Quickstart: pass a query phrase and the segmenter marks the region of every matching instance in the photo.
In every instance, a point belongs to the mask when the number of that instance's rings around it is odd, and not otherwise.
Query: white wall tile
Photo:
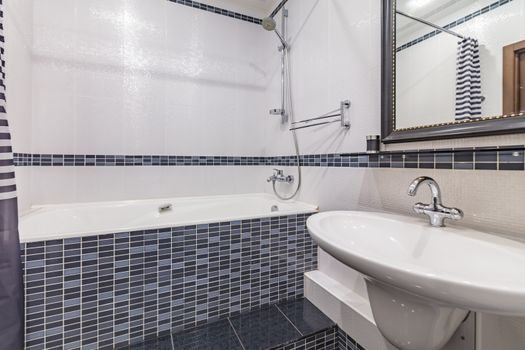
[[[5,3],[5,11],[4,15],[5,19],[4,25],[6,42],[5,49],[6,73],[6,80],[5,84],[10,88],[6,90],[6,97],[7,101],[6,106],[11,129],[14,151],[23,152],[29,152],[31,148],[31,87],[32,81],[31,66],[32,22],[33,24],[31,1],[27,0]]]
[[[376,14],[371,11],[377,7],[368,2],[352,3],[341,1],[298,1],[289,3],[289,37],[292,47],[290,52],[292,69],[293,108],[296,121],[320,115],[337,108],[342,100],[348,99],[352,100],[351,115],[352,127],[346,131],[333,124],[317,128],[302,130],[298,132],[301,143],[301,153],[322,153],[360,151],[365,147],[364,135],[377,133],[380,129],[379,109],[380,95],[380,32]],[[268,154],[284,154],[292,152],[290,136],[286,128],[281,126],[277,118],[270,122],[268,134],[273,136],[272,142],[267,149]],[[280,98],[280,75],[277,69],[270,84],[268,107],[278,105]],[[280,55],[274,51],[272,61],[278,64]]]
[[[16,167],[15,170],[16,183],[17,187],[18,207],[19,213],[23,213],[30,209],[31,205],[32,195],[31,190],[32,186],[31,179],[32,175],[32,171],[31,167]]]
[[[163,175],[163,187],[165,195],[161,196],[166,198],[171,196],[176,197],[207,196],[209,189],[206,185],[207,181],[207,173],[211,170],[206,167],[170,167],[164,169],[162,173]],[[221,184],[215,184],[219,186]]]
[[[75,169],[76,184],[75,182],[76,192],[74,197],[70,198],[68,202],[92,202],[133,199],[132,194],[134,192],[128,190],[126,176],[130,173],[129,169],[121,167],[79,167]]]
[[[7,115],[9,122],[13,148],[14,152],[30,152],[32,147],[31,117],[32,103],[32,73],[31,66],[32,62],[31,51],[33,39],[32,31],[33,25],[32,1],[28,0],[4,2],[4,17],[5,57],[3,58],[6,62],[6,104]],[[31,197],[31,173],[30,168],[16,170],[18,203],[19,211],[24,212],[29,208],[32,202]]]
[[[271,55],[258,41],[269,42],[271,35],[256,25],[194,9],[163,0],[145,2],[138,0],[53,1],[35,1],[33,108],[33,153],[118,154],[229,155],[263,155],[265,151],[264,127],[268,120],[264,102],[269,75],[264,66],[264,55]],[[73,201],[145,198],[167,195],[203,195],[213,192],[227,193],[239,191],[255,192],[256,182],[243,180],[241,186],[232,181],[233,169],[156,168],[126,169],[124,186],[117,182],[122,179],[106,169],[80,169],[74,174],[75,194],[67,198],[59,192],[56,199],[48,192],[38,194],[36,201],[41,204],[62,200]],[[168,174],[188,180],[187,185],[174,184]],[[91,190],[95,183],[101,185],[95,190]],[[47,176],[48,181],[61,178]]]
[[[49,93],[44,90],[33,95],[33,152],[38,153],[71,153],[75,151],[76,109],[76,96],[72,93]]]
[[[31,175],[31,200],[32,204],[55,204],[75,202],[77,198],[76,171],[75,167],[33,167]]]
[[[122,109],[122,99],[117,97],[100,97],[82,96],[80,95],[76,97],[76,111],[75,115],[76,119],[75,132],[75,153],[80,154],[125,154],[127,149],[125,135],[124,137],[125,129],[121,127],[125,122],[125,115]]]

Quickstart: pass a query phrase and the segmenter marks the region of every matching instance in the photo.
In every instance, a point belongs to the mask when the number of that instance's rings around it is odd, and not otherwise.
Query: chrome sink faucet
[[[460,209],[447,207],[442,204],[441,192],[439,186],[435,180],[429,177],[422,176],[415,179],[410,185],[408,189],[408,195],[415,196],[420,185],[426,183],[429,187],[431,191],[431,204],[416,203],[413,208],[416,213],[420,214],[424,214],[428,216],[430,221],[430,225],[434,227],[445,227],[444,219],[458,220],[462,219],[464,215]]]
[[[267,182],[271,182],[275,184],[275,182],[279,182],[288,183],[290,184],[294,182],[294,177],[291,175],[284,176],[284,171],[280,169],[274,169],[274,174],[267,179]]]

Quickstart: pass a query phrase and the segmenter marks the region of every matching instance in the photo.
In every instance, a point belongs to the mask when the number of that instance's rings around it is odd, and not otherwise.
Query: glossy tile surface
[[[337,335],[337,328],[334,327],[327,330],[316,333],[310,336],[304,337],[294,343],[273,348],[271,350],[348,350],[343,348],[338,348]]]
[[[305,299],[300,299],[279,304],[277,306],[304,336],[307,336],[326,329],[335,325],[332,321],[310,302]]]
[[[172,350],[173,348],[172,339],[170,335],[166,335],[157,339],[150,340],[121,349],[134,350]]]
[[[333,350],[338,349],[338,336],[340,344],[347,344],[341,340],[345,334],[336,327],[331,321],[306,299],[303,298],[256,310],[233,317],[172,334],[131,346],[117,349],[138,350],[238,350],[264,350],[268,349],[279,350]],[[355,341],[348,337],[350,347],[340,349],[354,349]],[[285,317],[282,310],[286,310],[287,316]]]
[[[297,330],[284,316],[275,306],[274,306],[240,315],[231,319],[232,324],[240,338],[246,350],[252,350],[267,349],[288,343],[301,338],[301,334]]]
[[[354,340],[352,337],[347,334],[341,329],[338,326],[337,331],[337,345],[336,349],[341,350],[365,350],[365,348]]]
[[[179,333],[173,334],[173,342],[175,349],[194,350],[206,349],[209,350],[220,350],[224,349],[239,350],[243,349],[241,344],[230,324],[229,320],[222,320],[212,324],[206,325]]]

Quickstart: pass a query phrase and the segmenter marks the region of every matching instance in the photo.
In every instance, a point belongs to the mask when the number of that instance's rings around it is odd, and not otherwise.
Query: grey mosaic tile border
[[[347,350],[367,350],[362,346],[340,328],[336,326],[336,327],[313,335],[300,340],[292,344],[275,348],[271,350]]]
[[[14,161],[16,166],[240,166],[265,165],[269,157],[237,156],[179,156],[157,155],[100,155],[56,154],[40,154],[14,153]]]
[[[337,349],[340,350],[365,350],[365,348],[358,343],[350,336],[344,332],[341,328],[337,327]]]
[[[513,1],[514,0],[499,0],[481,9],[476,11],[443,26],[443,28],[448,29],[452,29],[460,25],[472,20],[477,17],[481,15],[485,14]],[[399,52],[409,48],[435,36],[443,33],[437,29],[426,34],[407,43],[400,46],[396,49],[396,52]]]
[[[338,167],[361,168],[409,168],[432,169],[469,170],[502,170],[525,171],[524,160],[525,147],[521,145],[511,146],[445,149],[430,149],[381,152],[377,154],[355,153],[304,155],[300,157],[301,165],[309,167]],[[244,156],[196,156],[98,155],[23,154],[14,153],[14,162],[15,166],[77,166],[81,167],[102,166],[235,166],[294,166],[298,163],[295,156],[254,157]]]
[[[260,25],[262,21],[261,19],[249,16],[243,14],[228,10],[209,5],[194,1],[190,0],[168,0],[168,1],[179,4],[191,7],[197,9],[225,16],[243,21]]]
[[[26,349],[110,349],[175,331],[194,327],[258,307],[303,296],[303,273],[317,268],[317,249],[306,228],[306,220],[310,214],[297,215],[122,233],[22,244],[21,252],[24,269],[26,324]]]
[[[338,345],[337,338],[338,336],[337,327],[334,327],[325,331],[317,333],[299,340],[291,344],[286,345],[273,348],[272,350],[334,350],[338,350]]]

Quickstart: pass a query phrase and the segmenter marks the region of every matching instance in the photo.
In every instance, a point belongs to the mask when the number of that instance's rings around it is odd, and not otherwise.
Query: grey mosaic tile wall
[[[169,0],[171,2],[191,7],[197,9],[220,15],[225,16],[236,19],[251,23],[257,24],[261,24],[261,19],[239,13],[232,11],[209,5],[195,1],[191,0]]]
[[[468,170],[502,170],[525,171],[525,146],[521,145],[501,146],[470,148],[429,149],[381,152],[377,154],[355,153],[300,155],[300,162],[302,166],[315,167],[385,168],[410,168],[433,169]],[[261,157],[239,156],[184,156],[152,155],[74,155],[52,154],[34,154],[14,153],[14,166],[55,166],[64,167],[75,166],[79,167],[106,166],[248,166],[297,166],[297,156],[277,156]]]
[[[328,330],[306,337],[295,342],[294,343],[272,349],[273,350],[338,350],[337,335],[337,326]]]
[[[287,345],[272,349],[273,350],[367,350],[359,344],[337,326],[333,328],[310,336],[302,339],[292,344]]]
[[[306,228],[306,220],[310,213],[290,216],[122,233],[23,244],[21,250],[24,267],[26,298],[26,349],[109,349],[178,330],[190,328],[261,306],[301,296],[303,292],[303,273],[317,268],[317,249]]]
[[[365,350],[365,348],[356,342],[352,337],[347,334],[341,329],[338,326],[337,331],[337,349],[340,350]]]

